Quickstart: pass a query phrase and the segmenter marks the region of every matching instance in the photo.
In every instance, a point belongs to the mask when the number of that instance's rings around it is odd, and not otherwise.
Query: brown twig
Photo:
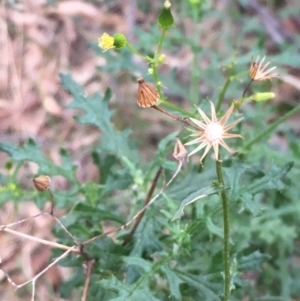
[[[87,300],[89,284],[90,282],[92,268],[95,262],[95,260],[91,260],[86,263],[87,267],[86,268],[86,277],[84,287],[83,294],[81,300],[81,301],[85,301]]]
[[[246,93],[253,81],[253,79],[251,79],[248,83],[245,89],[244,90],[243,95],[242,93],[242,97],[243,99]]]
[[[54,207],[54,197],[50,189],[48,189],[49,193],[51,197],[51,206],[50,215],[53,215]]]
[[[188,119],[179,117],[170,113],[159,107],[155,105],[151,107],[153,108],[168,116],[173,119],[186,125],[192,127],[197,130],[199,130],[196,126],[191,123],[190,123]]]
[[[73,248],[72,252],[79,253],[80,253],[79,248],[76,246],[71,247],[54,242],[49,241],[33,236],[17,231],[10,229],[6,227],[4,227],[0,230],[20,237],[21,237],[41,243],[49,246],[66,250],[68,250],[71,248]],[[74,248],[75,247],[77,248]]]
[[[144,203],[144,207],[149,203],[153,194],[154,190],[157,185],[157,182],[161,174],[163,169],[160,167],[157,172],[154,179],[153,180]],[[122,245],[124,246],[128,244],[128,243],[131,239],[140,223],[145,213],[145,210],[143,210],[138,217],[133,227],[128,235],[124,240]]]

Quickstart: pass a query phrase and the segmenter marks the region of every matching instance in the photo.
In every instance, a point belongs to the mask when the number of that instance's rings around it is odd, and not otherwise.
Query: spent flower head
[[[276,66],[268,69],[267,68],[270,63],[271,62],[268,62],[264,64],[265,56],[262,58],[260,62],[259,61],[259,55],[255,61],[254,61],[253,57],[250,65],[249,74],[252,80],[257,81],[271,80],[271,79],[275,77],[279,77],[279,74],[274,72],[272,72],[275,68],[276,70]]]
[[[185,144],[186,145],[201,144],[195,148],[189,155],[190,156],[201,150],[205,148],[204,152],[199,160],[201,164],[203,159],[204,158],[212,147],[213,147],[216,160],[218,160],[219,156],[219,145],[223,146],[228,152],[233,153],[234,151],[225,143],[224,139],[233,138],[244,138],[240,135],[227,132],[243,119],[243,117],[235,121],[228,125],[225,125],[228,120],[234,109],[234,102],[223,116],[218,122],[214,105],[211,101],[211,119],[209,119],[205,113],[199,108],[198,109],[199,113],[205,122],[203,122],[193,118],[189,118],[199,129],[194,131],[190,136],[197,137],[197,138]]]

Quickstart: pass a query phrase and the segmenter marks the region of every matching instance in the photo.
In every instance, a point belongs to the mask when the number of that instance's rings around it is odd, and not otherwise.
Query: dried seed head
[[[231,106],[221,119],[217,121],[217,117],[214,105],[211,101],[211,119],[209,119],[205,113],[198,107],[198,111],[204,121],[205,122],[192,118],[189,119],[199,128],[190,135],[197,138],[184,144],[187,145],[200,144],[188,155],[190,156],[201,150],[205,148],[204,152],[201,157],[200,162],[201,164],[203,159],[207,154],[212,147],[214,150],[216,160],[219,160],[219,146],[224,147],[228,152],[232,153],[235,151],[229,147],[224,140],[231,138],[243,138],[241,135],[237,134],[230,133],[229,130],[239,123],[243,118],[241,118],[227,125],[226,124],[228,120],[234,109],[234,102]]]
[[[271,80],[271,79],[275,77],[279,77],[279,74],[274,72],[273,72],[276,68],[277,67],[268,68],[268,66],[270,63],[271,62],[264,63],[265,59],[265,57],[262,58],[260,62],[259,59],[259,55],[255,61],[254,60],[252,56],[252,58],[249,71],[249,74],[252,80],[257,81]]]
[[[49,189],[51,181],[50,177],[46,175],[41,175],[41,176],[34,178],[33,181],[34,185],[37,190],[41,192]]]
[[[184,146],[178,138],[177,139],[176,144],[175,144],[173,153],[173,157],[177,160],[181,162],[183,162],[187,159],[188,155],[188,152]]]
[[[138,105],[142,107],[146,108],[154,106],[158,102],[159,98],[159,94],[157,90],[156,90],[151,86],[147,83],[145,82],[143,78],[140,78],[137,80],[139,85],[138,89],[137,100]]]

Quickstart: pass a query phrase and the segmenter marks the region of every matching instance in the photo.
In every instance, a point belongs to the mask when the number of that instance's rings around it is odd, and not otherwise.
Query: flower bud
[[[188,153],[186,149],[179,139],[177,138],[176,144],[175,144],[173,153],[173,157],[180,162],[184,162],[187,158],[188,157]]]
[[[260,102],[272,99],[275,97],[275,93],[271,92],[264,92],[262,93],[258,93],[254,94],[251,96],[250,96],[252,100],[257,101],[255,102]]]
[[[149,68],[148,71],[148,73],[152,75],[153,73],[153,68]]]
[[[158,58],[158,62],[161,64],[164,62],[166,57],[165,54],[161,54]]]
[[[33,181],[34,185],[37,190],[41,192],[49,189],[51,181],[50,177],[46,175],[41,175],[41,176],[34,178]]]
[[[114,45],[116,49],[120,49],[126,46],[127,42],[127,40],[125,36],[125,35],[119,33],[115,33],[117,34],[114,34],[113,39],[114,37]]]
[[[167,30],[171,28],[172,27],[174,23],[174,19],[173,17],[170,9],[171,5],[169,1],[165,1],[164,7],[161,12],[158,19],[158,24],[163,30]]]

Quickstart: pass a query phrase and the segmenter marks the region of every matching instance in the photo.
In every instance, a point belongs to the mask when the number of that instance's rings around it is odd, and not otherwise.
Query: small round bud
[[[49,189],[51,181],[50,177],[46,175],[41,175],[41,176],[34,178],[33,181],[34,185],[37,190],[41,192]]]
[[[166,57],[165,54],[161,54],[158,59],[158,62],[161,64],[164,62]]]
[[[153,73],[153,68],[149,68],[148,71],[148,73],[152,75]]]
[[[116,34],[115,33],[113,37],[114,39],[114,45],[116,49],[120,49],[126,46],[127,42],[127,41],[126,37],[123,34],[117,33]]]
[[[171,5],[169,1],[166,1],[164,7],[161,12],[159,16],[158,21],[157,21],[159,26],[164,30],[169,30],[174,24],[174,19],[173,17],[170,9]]]

